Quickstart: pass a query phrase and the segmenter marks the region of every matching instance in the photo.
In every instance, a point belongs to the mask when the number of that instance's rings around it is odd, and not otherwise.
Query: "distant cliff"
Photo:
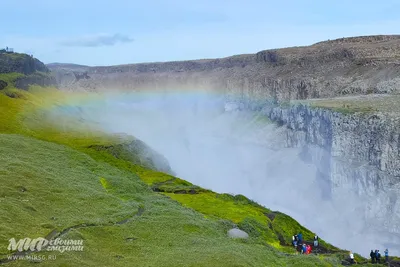
[[[26,54],[16,53],[0,53],[0,73],[14,73],[12,72],[21,73],[27,75],[31,74],[37,71],[42,72],[49,72],[49,69],[41,61]]]
[[[41,86],[56,86],[57,84],[55,79],[48,68],[41,61],[26,54],[16,53],[12,53],[0,52],[0,90],[5,89],[10,83],[17,88],[27,90],[29,86],[35,84]],[[18,76],[12,75],[12,73],[16,73],[23,74]]]
[[[278,100],[318,98],[355,94],[399,92],[400,84],[400,35],[391,36],[374,36],[346,38],[318,43],[307,47],[295,47],[262,51],[255,54],[241,55],[218,59],[213,59],[157,63],[148,63],[103,67],[88,67],[70,64],[51,64],[47,66],[56,74],[57,81],[61,88],[67,90],[80,90],[93,91],[117,89],[121,90],[182,88],[180,89],[206,89],[224,91],[227,95],[232,94],[260,99],[272,98]]]

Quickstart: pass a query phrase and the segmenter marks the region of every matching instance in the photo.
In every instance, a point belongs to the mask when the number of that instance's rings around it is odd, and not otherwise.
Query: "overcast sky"
[[[381,34],[397,34],[400,28],[400,0],[324,0],[228,0],[168,0],[139,1],[133,0],[94,1],[72,0],[59,1],[51,0],[9,0],[1,2],[0,31],[0,47],[8,46],[19,52],[30,53],[46,63],[58,62],[91,65],[109,65],[145,62],[223,57],[236,54],[251,53],[266,49],[292,46],[307,45],[324,40],[351,36]]]

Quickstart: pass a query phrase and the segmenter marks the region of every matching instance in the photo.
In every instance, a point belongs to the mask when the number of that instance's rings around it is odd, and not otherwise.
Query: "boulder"
[[[228,230],[228,236],[232,238],[237,238],[246,239],[250,236],[247,233],[239,229],[235,228]]]

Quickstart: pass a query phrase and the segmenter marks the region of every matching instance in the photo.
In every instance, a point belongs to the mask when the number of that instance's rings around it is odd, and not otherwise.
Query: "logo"
[[[21,252],[26,251],[36,252],[44,250],[45,251],[58,251],[62,253],[66,251],[83,251],[84,247],[83,240],[63,239],[59,238],[52,240],[48,240],[41,237],[34,239],[29,238],[25,237],[27,238],[21,239],[17,242],[15,238],[11,238],[9,241],[8,250],[11,251],[17,251]]]

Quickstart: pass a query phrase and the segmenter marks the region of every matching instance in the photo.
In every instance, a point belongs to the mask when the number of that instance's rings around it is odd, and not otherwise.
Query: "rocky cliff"
[[[331,41],[322,42],[306,47],[296,47],[261,51],[255,54],[239,55],[226,58],[175,62],[133,64],[107,67],[90,67],[68,64],[51,64],[47,66],[57,74],[57,80],[61,88],[71,90],[84,90],[93,91],[109,89],[129,90],[151,88],[166,89],[170,88],[195,89],[199,88],[217,90],[245,97],[252,97],[260,99],[273,98],[279,100],[317,98],[354,94],[397,92],[400,84],[399,74],[400,36],[370,36],[364,37],[345,38]]]
[[[400,248],[395,240],[399,240],[400,235],[400,121],[398,117],[378,112],[346,114],[305,104],[297,104],[290,107],[268,107],[264,109],[268,116],[286,129],[287,146],[291,147],[296,146],[302,149],[300,157],[304,160],[316,165],[318,170],[315,176],[315,182],[320,185],[324,198],[335,203],[343,203],[342,209],[343,213],[350,212],[354,215],[354,221],[358,220],[360,229],[365,233],[369,231],[386,232],[386,237],[382,236],[382,240],[392,247]]]
[[[37,71],[42,72],[49,72],[49,69],[41,61],[26,54],[16,53],[8,53],[2,52],[4,53],[0,53],[0,73],[10,73],[14,72],[21,73],[27,75],[31,74]]]
[[[27,90],[29,86],[35,84],[41,86],[56,86],[57,84],[55,77],[51,74],[49,69],[42,62],[35,58],[26,54],[6,52],[1,51],[0,54],[0,90],[5,89],[9,84],[17,88]],[[22,74],[17,76],[13,75],[13,73],[17,73]]]

